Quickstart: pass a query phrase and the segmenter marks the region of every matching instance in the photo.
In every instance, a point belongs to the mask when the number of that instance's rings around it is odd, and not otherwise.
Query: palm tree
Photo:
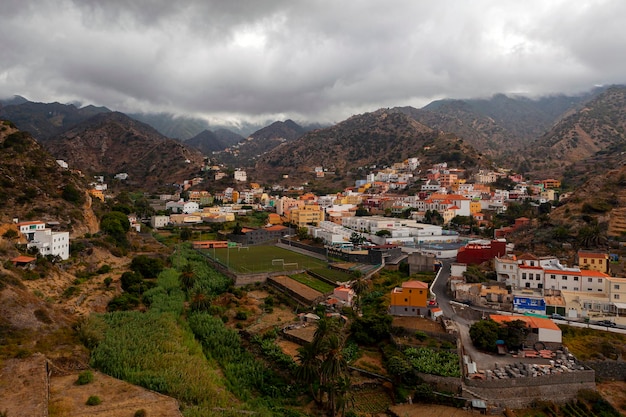
[[[196,281],[196,277],[195,273],[191,264],[187,263],[183,268],[182,272],[179,279],[184,290],[189,291],[194,285]]]
[[[295,371],[295,376],[297,380],[304,384],[309,386],[312,396],[316,403],[320,403],[322,399],[320,394],[319,383],[320,377],[319,372],[321,364],[321,361],[318,356],[320,354],[313,343],[308,343],[298,349],[297,359],[299,364]]]
[[[343,349],[345,342],[345,337],[340,333],[334,333],[329,335],[326,340],[324,352],[324,358],[321,364],[320,371],[320,377],[321,383],[328,395],[328,405],[333,417],[336,413],[337,399],[341,394],[338,389],[338,382],[343,378],[347,376],[348,368],[347,362],[343,354]]]
[[[198,289],[192,294],[191,298],[190,307],[192,311],[206,311],[210,309],[211,303],[211,299],[202,289]]]
[[[360,309],[362,295],[369,289],[371,282],[367,280],[361,276],[362,277],[357,277],[357,279],[351,282],[350,286],[354,291],[356,295],[355,300],[355,304],[357,311]]]

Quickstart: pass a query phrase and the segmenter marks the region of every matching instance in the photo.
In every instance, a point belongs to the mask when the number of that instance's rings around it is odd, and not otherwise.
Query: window
[[[563,281],[567,281],[568,277],[565,275],[563,275],[562,278]]]
[[[574,287],[573,289],[574,291],[578,291],[580,289],[578,287]]]
[[[538,280],[541,280],[541,278],[540,274],[536,274],[536,278],[534,279]]]
[[[600,265],[603,264],[603,260],[601,259],[599,259],[598,262]]]
[[[588,278],[588,282],[590,283],[594,281],[593,280],[592,278]]]
[[[522,279],[525,280],[526,278],[526,273],[522,273]]]
[[[406,298],[403,300],[406,302],[408,302],[408,299]]]
[[[618,284],[614,284],[614,289],[619,290],[620,289],[620,285]]]
[[[591,264],[595,264],[595,259],[591,259]]]
[[[599,285],[600,284],[603,282],[602,278],[599,278],[598,281]]]
[[[534,261],[530,261],[530,266],[534,266]]]
[[[620,294],[614,294],[614,297],[613,298],[617,300],[618,299],[620,299]]]
[[[592,291],[592,288],[588,288],[587,291]]]
[[[530,288],[530,283],[525,283],[525,287],[528,288]]]
[[[574,277],[574,281],[579,281],[579,277],[575,276],[577,277]]]
[[[552,279],[556,279],[556,276],[555,275],[551,275],[550,278]]]
[[[567,286],[563,286],[561,287],[563,290],[567,290]]]

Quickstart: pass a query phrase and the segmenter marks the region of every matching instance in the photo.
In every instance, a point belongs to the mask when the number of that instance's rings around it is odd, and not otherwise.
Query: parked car
[[[616,325],[615,323],[609,320],[601,320],[596,323],[599,325],[610,327],[615,327]]]
[[[557,313],[553,313],[551,316],[552,319],[566,320],[567,319],[563,316]]]

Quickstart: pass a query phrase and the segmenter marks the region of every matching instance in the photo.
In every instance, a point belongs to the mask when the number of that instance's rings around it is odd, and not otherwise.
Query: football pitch
[[[239,247],[215,249],[208,249],[201,251],[206,255],[214,259],[232,271],[238,273],[256,273],[265,272],[288,271],[317,268],[323,268],[327,266],[327,262],[311,257],[273,246],[254,246],[250,247]]]

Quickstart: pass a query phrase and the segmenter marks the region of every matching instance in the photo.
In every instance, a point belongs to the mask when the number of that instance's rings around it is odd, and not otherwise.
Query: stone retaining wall
[[[487,381],[464,379],[465,391],[471,395],[475,395],[486,401],[491,405],[496,405],[502,407],[508,407],[516,409],[530,407],[535,400],[549,401],[557,403],[564,403],[575,399],[579,390],[584,389],[595,390],[595,373],[592,369],[555,375],[549,375],[538,377],[531,377],[491,380]]]
[[[626,361],[607,360],[602,361],[581,361],[580,363],[589,368],[593,369],[596,373],[596,378],[600,380],[626,381]]]

